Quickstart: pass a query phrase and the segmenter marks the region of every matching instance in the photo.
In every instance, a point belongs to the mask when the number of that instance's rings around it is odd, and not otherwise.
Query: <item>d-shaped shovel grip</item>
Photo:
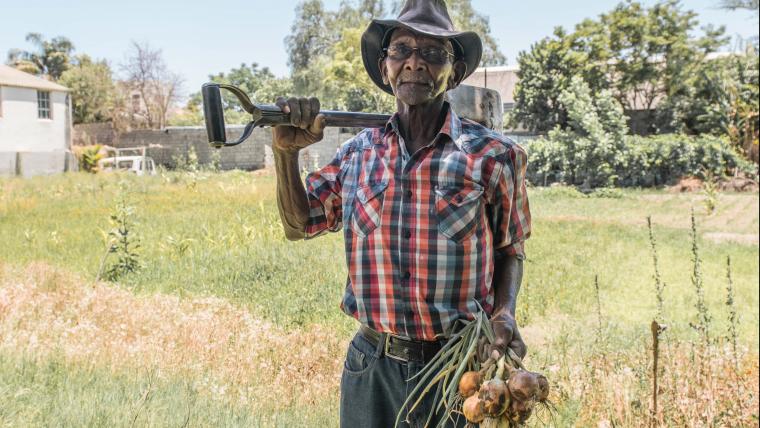
[[[216,148],[220,148],[226,146],[234,146],[239,144],[246,140],[251,134],[256,125],[255,120],[248,123],[245,128],[243,133],[237,141],[228,144],[226,137],[226,127],[221,92],[222,88],[229,90],[238,98],[244,110],[254,115],[256,109],[246,94],[236,87],[230,85],[213,83],[207,83],[202,86],[202,92],[204,116],[209,143]]]
[[[290,115],[282,112],[280,108],[274,105],[255,105],[245,93],[235,86],[216,83],[207,83],[202,86],[202,91],[204,115],[209,143],[218,148],[238,145],[247,139],[251,134],[254,128],[258,126],[273,126],[290,124]],[[240,102],[243,109],[252,115],[252,121],[247,124],[241,137],[236,142],[228,143],[226,139],[225,121],[221,93],[220,89],[226,89],[233,93]],[[390,115],[384,114],[346,112],[334,111],[320,111],[325,117],[325,125],[332,127],[382,127],[390,119]]]

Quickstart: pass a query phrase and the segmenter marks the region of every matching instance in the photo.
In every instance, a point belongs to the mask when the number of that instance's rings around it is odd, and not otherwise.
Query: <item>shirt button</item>
[[[410,239],[412,235],[412,232],[410,230],[406,230],[404,234],[404,236],[406,239]]]
[[[411,190],[407,190],[405,193],[406,197],[409,199],[411,199],[413,195],[413,192]]]
[[[403,279],[407,280],[410,279],[411,275],[409,271],[406,271],[403,275]]]
[[[406,311],[406,315],[408,318],[412,318],[414,317],[414,313],[411,309]]]

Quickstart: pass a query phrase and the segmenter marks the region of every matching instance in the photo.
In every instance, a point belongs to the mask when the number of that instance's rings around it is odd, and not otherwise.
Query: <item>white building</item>
[[[0,64],[0,175],[21,175],[25,177],[62,172],[76,168],[76,161],[71,153],[71,106],[68,88],[5,65]]]

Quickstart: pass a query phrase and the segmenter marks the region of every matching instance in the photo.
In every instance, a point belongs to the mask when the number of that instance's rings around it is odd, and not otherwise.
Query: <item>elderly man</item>
[[[482,52],[482,43],[476,33],[455,31],[443,0],[409,0],[396,20],[373,20],[362,37],[362,54],[366,69],[377,86],[396,97],[397,112],[382,129],[367,129],[342,145],[333,161],[308,177],[305,189],[299,176],[298,151],[322,139],[324,126],[318,99],[278,98],[277,105],[291,117],[291,126],[277,126],[273,132],[278,204],[286,236],[291,240],[309,239],[330,231],[344,230],[348,277],[341,309],[362,324],[349,346],[341,382],[341,427],[392,427],[398,412],[418,380],[414,376],[434,356],[461,319],[470,319],[480,306],[490,314],[498,341],[480,354],[502,353],[509,347],[522,357],[526,351],[514,318],[524,259],[523,243],[530,235],[530,216],[525,185],[526,153],[510,140],[471,121],[460,120],[445,99],[446,91],[456,87],[477,68]],[[434,402],[431,393],[422,406],[401,419],[412,426],[423,426]],[[464,426],[462,418],[453,425]]]

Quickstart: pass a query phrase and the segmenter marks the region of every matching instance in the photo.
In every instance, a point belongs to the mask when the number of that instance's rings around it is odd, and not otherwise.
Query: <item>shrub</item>
[[[98,172],[98,161],[104,158],[103,148],[102,145],[96,144],[97,145],[79,146],[75,146],[73,151],[78,161],[80,169],[84,171],[94,173]]]
[[[591,183],[591,187],[602,187],[608,184],[624,187],[647,187],[671,184],[686,176],[703,176],[708,173],[716,177],[722,177],[739,172],[753,178],[757,176],[757,167],[748,161],[733,148],[727,138],[704,135],[695,137],[678,134],[670,134],[646,137],[636,136],[624,136],[620,144],[614,146],[614,156],[607,155],[608,163],[590,162],[584,166],[575,164],[589,160],[573,152],[580,150],[590,150],[588,146],[569,141],[567,137],[557,138],[555,133],[546,138],[540,138],[525,144],[529,155],[528,178],[533,184],[546,185],[557,182],[573,185],[583,184],[586,176],[596,177]],[[585,169],[594,172],[579,176],[578,171]],[[610,182],[606,184],[604,178],[608,178]]]

